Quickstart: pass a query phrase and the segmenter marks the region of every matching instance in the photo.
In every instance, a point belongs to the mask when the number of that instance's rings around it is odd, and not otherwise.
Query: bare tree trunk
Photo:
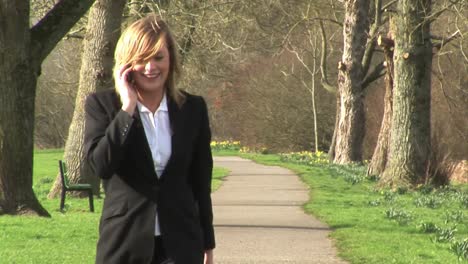
[[[65,147],[64,160],[68,167],[70,182],[75,183],[86,182],[92,184],[94,193],[99,195],[99,178],[94,176],[85,161],[83,139],[84,141],[84,103],[87,96],[91,93],[108,88],[112,88],[113,84],[112,72],[113,60],[113,54],[117,40],[119,36],[123,10],[126,0],[98,0],[91,9],[88,20],[87,31],[87,35],[85,39],[83,53],[78,91],[76,98],[74,113]],[[61,186],[61,180],[59,175],[58,175],[48,197],[53,198],[60,194]]]
[[[3,61],[8,63],[14,68],[2,68],[0,75],[5,76],[11,73],[10,80],[0,79],[1,94],[0,99],[1,110],[0,116],[0,215],[4,213],[19,214],[35,214],[43,216],[50,216],[46,210],[39,203],[32,189],[33,143],[34,117],[28,113],[34,112],[34,107],[35,89],[22,90],[23,87],[35,87],[37,79],[37,73],[31,69],[25,68],[21,61],[11,62],[7,59]],[[23,54],[16,54],[10,57],[17,59],[20,57],[27,58],[25,53],[26,49],[22,48],[17,50]],[[14,43],[15,46],[20,43]]]
[[[37,78],[40,73],[41,63],[59,41],[88,9],[94,1],[88,0],[77,1],[63,0],[57,3],[51,11],[33,27],[29,28],[29,1],[13,1],[1,0],[0,6],[0,66],[0,214],[30,214],[44,216],[50,216],[48,212],[40,205],[32,189],[33,147],[34,117],[36,88]]]
[[[334,132],[332,138],[332,139],[328,153],[328,157],[331,163],[332,162],[333,162],[335,158],[336,140],[338,128],[339,121],[338,123],[339,117],[340,103],[340,99],[338,93],[336,95],[336,108],[335,121]]]
[[[394,43],[392,39],[380,37],[378,43],[384,50],[385,61],[387,66],[387,70],[385,78],[385,86],[384,109],[384,114],[381,122],[381,126],[376,146],[367,172],[368,176],[379,175],[383,172],[386,166],[388,157],[389,143],[391,123],[392,118],[393,86],[394,67],[393,66],[393,55]],[[392,27],[389,32],[392,32]]]
[[[29,23],[27,14],[30,10],[27,5],[20,6],[16,3],[19,12],[26,14],[4,19],[0,24],[12,30],[6,31],[0,30],[0,66],[0,105],[1,109],[0,114],[0,213],[36,214],[45,216],[49,216],[48,212],[40,205],[32,189],[33,141],[34,121],[34,116],[29,113],[34,113],[35,95],[35,88],[38,74],[33,67],[28,67],[30,39],[28,35],[22,33],[29,31]],[[1,9],[0,17],[8,17],[8,12],[15,12],[15,4],[6,4],[6,10]]]
[[[318,131],[317,122],[318,124],[317,117],[317,112],[315,100],[315,74],[313,74],[312,77],[312,84],[311,97],[313,114],[314,122],[314,138],[315,152],[318,152],[319,150],[318,144],[319,146],[318,137]],[[315,73],[316,62],[315,61],[315,56],[314,59],[314,64],[313,66],[314,70],[313,72]]]
[[[365,129],[364,108],[363,101],[364,97],[363,90],[361,83],[364,78],[362,63],[367,41],[367,37],[366,33],[369,28],[369,0],[345,0],[345,18],[343,30],[344,40],[344,44],[342,60],[339,64],[339,72],[338,79],[340,106],[336,138],[336,142],[334,162],[341,164],[353,162],[360,162],[362,159],[362,146]]]
[[[428,158],[430,151],[430,98],[432,57],[432,46],[430,38],[430,22],[427,18],[431,11],[431,0],[399,0],[398,5],[398,10],[395,21],[396,25],[394,64],[395,68],[393,112],[390,143],[389,164],[382,175],[380,184],[393,187],[402,186],[418,183],[423,181],[427,166]]]
[[[314,39],[313,46],[311,39],[310,40],[311,34],[309,30],[309,42],[310,42],[313,47],[312,47],[313,57],[313,61],[311,86],[311,95],[312,107],[314,122],[314,138],[315,152],[319,152],[318,131],[317,110],[316,106],[315,85],[315,77],[318,72],[317,71],[317,49],[318,51],[317,43],[317,39],[316,35]]]

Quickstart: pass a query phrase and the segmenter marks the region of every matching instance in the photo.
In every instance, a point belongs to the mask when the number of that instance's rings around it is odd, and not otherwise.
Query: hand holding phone
[[[119,92],[122,103],[122,109],[132,115],[135,109],[137,100],[137,96],[136,89],[132,74],[132,68],[130,64],[127,64],[120,69],[119,74],[116,81],[116,85]]]

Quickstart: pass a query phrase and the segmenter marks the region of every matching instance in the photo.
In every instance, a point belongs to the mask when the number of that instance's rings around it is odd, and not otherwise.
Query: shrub
[[[360,175],[353,174],[347,173],[344,178],[345,180],[353,185],[354,185],[361,182],[366,178]]]
[[[467,260],[468,258],[468,238],[466,238],[460,241],[453,241],[451,244],[450,249],[457,255],[459,260],[463,260],[463,259]]]
[[[457,211],[446,211],[445,214],[445,223],[453,222],[458,223],[463,221],[464,217],[463,211],[459,210]]]
[[[407,211],[391,208],[385,212],[388,219],[395,220],[401,225],[405,225],[412,221],[413,218],[411,214],[412,213],[406,212]]]
[[[370,202],[369,200],[368,205],[373,206],[379,206],[381,202],[380,201],[379,199],[371,201]]]
[[[422,194],[430,194],[434,189],[435,188],[431,185],[427,184],[423,185],[418,186],[418,191]]]
[[[369,175],[367,179],[372,182],[378,182],[380,179],[378,175],[371,175],[370,177]]]
[[[241,145],[240,141],[232,141],[228,140],[226,141],[212,141],[210,145],[211,145],[211,149],[214,151],[238,151],[241,149]]]
[[[388,190],[384,191],[380,193],[383,194],[383,197],[385,201],[389,204],[393,204],[397,199],[397,194],[395,192]]]
[[[460,200],[462,208],[467,209],[468,209],[468,195],[464,194],[461,198],[460,196]]]
[[[457,230],[455,226],[453,227],[443,228],[439,228],[437,233],[436,236],[433,241],[436,242],[442,243],[451,241],[454,237],[455,234]]]
[[[442,197],[432,196],[428,197],[424,196],[423,197],[419,197],[415,199],[414,204],[419,207],[425,207],[433,209],[439,208],[442,204],[443,202],[441,198]]]
[[[440,228],[435,224],[431,222],[422,222],[419,226],[420,231],[424,233],[433,233],[437,232]]]
[[[328,165],[329,163],[328,157],[327,157],[326,153],[322,152],[323,151],[313,152],[307,151],[303,151],[301,152],[295,152],[280,154],[280,158],[282,161],[308,165]]]

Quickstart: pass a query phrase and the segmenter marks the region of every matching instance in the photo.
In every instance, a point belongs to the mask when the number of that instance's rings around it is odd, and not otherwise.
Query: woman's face
[[[166,45],[162,45],[156,55],[146,62],[140,62],[136,64],[133,68],[132,77],[136,85],[137,89],[140,89],[144,92],[151,92],[162,91],[168,76],[170,65],[170,55]]]

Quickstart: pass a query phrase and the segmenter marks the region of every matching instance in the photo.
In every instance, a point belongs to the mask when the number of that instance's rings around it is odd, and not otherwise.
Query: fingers
[[[119,73],[117,77],[116,84],[118,90],[122,93],[133,94],[135,89],[133,80],[131,79],[132,75],[133,67],[131,67],[131,64],[127,64],[125,65],[119,69]]]
[[[131,73],[133,69],[131,66],[131,64],[125,64],[119,71],[119,76],[120,80],[118,81],[125,83],[129,83],[130,85],[130,78],[129,78]]]
[[[127,64],[122,67],[119,70],[116,82],[116,85],[121,99],[122,105],[122,109],[132,115],[136,106],[137,99],[136,88],[133,83],[130,79],[132,70],[131,64]]]
[[[204,256],[204,264],[212,264],[214,263],[213,250],[206,250]]]

